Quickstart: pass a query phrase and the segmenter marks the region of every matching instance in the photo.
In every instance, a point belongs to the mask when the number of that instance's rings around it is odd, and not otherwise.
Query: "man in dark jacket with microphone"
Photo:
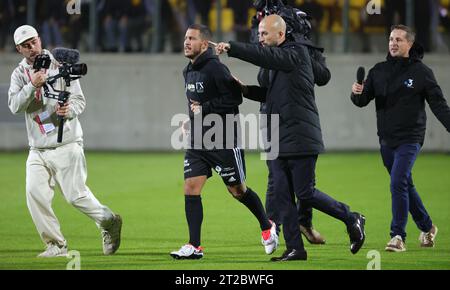
[[[67,202],[94,220],[101,231],[103,242],[103,254],[108,255],[113,254],[118,250],[120,243],[122,221],[120,216],[114,213],[107,207],[101,204],[86,185],[87,171],[83,147],[83,133],[78,117],[85,109],[86,102],[78,80],[72,82],[69,88],[63,79],[58,79],[54,85],[54,89],[70,92],[69,98],[65,106],[60,106],[56,100],[44,97],[43,87],[49,78],[59,73],[59,63],[49,51],[42,49],[40,37],[35,29],[27,24],[16,29],[14,36],[17,51],[24,57],[12,74],[8,97],[8,104],[12,113],[25,115],[26,125],[30,150],[26,165],[26,193],[27,205],[36,228],[47,249],[38,256],[45,258],[64,256],[68,255],[68,248],[66,240],[61,231],[59,222],[52,208],[55,185],[59,186]],[[33,67],[36,57],[41,54],[46,54],[52,59],[48,70],[43,69],[36,71]],[[63,143],[57,142],[58,116],[65,118]],[[78,57],[73,54],[59,51],[58,57],[69,60]]]
[[[365,218],[361,214],[351,212],[347,205],[337,201],[315,188],[315,167],[318,155],[324,151],[318,112],[314,98],[314,77],[310,57],[305,46],[294,42],[286,41],[286,24],[280,16],[274,14],[265,17],[259,26],[259,33],[263,46],[255,44],[245,44],[237,42],[219,43],[216,48],[217,53],[228,52],[229,56],[238,58],[269,70],[269,87],[265,88],[254,86],[242,86],[243,93],[266,103],[269,123],[268,128],[272,128],[272,116],[278,115],[279,121],[279,140],[271,140],[272,132],[268,129],[268,136],[271,143],[279,141],[279,153],[277,158],[272,161],[275,188],[286,181],[290,185],[288,190],[276,190],[276,200],[282,222],[284,235],[287,249],[281,257],[273,258],[272,261],[306,260],[307,256],[298,227],[298,215],[295,203],[292,198],[294,194],[301,202],[336,218],[345,223],[350,239],[350,249],[353,254],[357,253],[363,244],[365,237],[364,228]]]
[[[415,34],[409,27],[402,25],[396,25],[392,27],[389,41],[389,53],[386,61],[376,64],[369,72],[367,80],[362,84],[354,83],[352,89],[351,100],[357,107],[363,107],[369,104],[371,100],[375,99],[378,132],[383,162],[390,175],[391,181],[392,207],[391,238],[386,247],[386,251],[398,252],[405,251],[406,227],[409,211],[414,221],[421,232],[419,238],[422,247],[433,247],[438,229],[433,223],[420,198],[414,186],[412,178],[412,168],[424,141],[426,125],[425,100],[427,101],[433,113],[449,132],[450,130],[450,110],[431,69],[422,63],[423,49],[420,45],[415,43]]]

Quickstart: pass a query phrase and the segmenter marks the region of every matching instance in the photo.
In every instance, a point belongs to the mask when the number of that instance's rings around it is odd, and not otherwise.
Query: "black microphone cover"
[[[365,76],[365,71],[364,67],[360,66],[357,71],[356,77],[357,81],[358,84],[362,84],[364,80]]]
[[[52,53],[53,55],[56,60],[61,63],[65,63],[74,64],[78,62],[79,60],[80,55],[79,51],[75,49],[71,49],[60,47],[52,49]]]

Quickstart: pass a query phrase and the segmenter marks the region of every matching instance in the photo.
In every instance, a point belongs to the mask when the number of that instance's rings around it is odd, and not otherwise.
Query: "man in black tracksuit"
[[[386,247],[387,251],[401,252],[406,250],[404,243],[406,236],[405,230],[409,211],[421,233],[419,238],[422,247],[433,247],[437,230],[425,208],[414,186],[411,173],[415,161],[424,141],[426,125],[425,100],[429,103],[432,112],[450,133],[450,110],[440,88],[435,79],[432,70],[422,63],[423,53],[422,47],[414,42],[414,34],[409,27],[402,25],[392,26],[389,43],[389,53],[386,61],[376,64],[369,72],[368,77],[363,85],[355,83],[352,88],[351,101],[360,108],[365,106],[375,99],[378,134],[380,142],[382,159],[391,177],[392,211],[393,215],[390,234],[391,238]]]
[[[208,42],[211,37],[211,32],[206,26],[194,24],[189,27],[186,33],[184,44],[185,56],[191,60],[183,72],[189,112],[191,141],[190,148],[186,151],[184,163],[184,177],[185,209],[190,239],[188,244],[184,245],[177,251],[171,252],[171,256],[177,259],[198,259],[203,257],[203,251],[200,246],[201,226],[203,218],[203,210],[201,198],[201,191],[206,181],[212,174],[211,167],[220,175],[228,190],[234,197],[247,207],[258,220],[262,231],[262,243],[267,254],[272,254],[278,246],[278,237],[276,231],[276,225],[268,220],[261,201],[257,194],[245,185],[245,163],[243,150],[239,148],[237,137],[238,120],[236,116],[239,112],[238,107],[242,102],[241,88],[231,75],[227,67],[220,62],[218,58],[208,46]]]
[[[279,157],[272,161],[275,188],[287,182],[289,186],[288,192],[276,190],[276,197],[283,228],[287,249],[281,257],[273,258],[272,261],[307,260],[307,255],[301,237],[298,225],[298,215],[295,203],[292,198],[293,193],[306,206],[310,206],[336,218],[345,223],[350,237],[350,251],[355,254],[361,247],[365,238],[364,228],[365,218],[360,214],[350,212],[348,206],[333,199],[329,196],[315,188],[315,166],[318,155],[324,151],[318,113],[314,98],[314,76],[310,57],[306,46],[285,40],[286,25],[283,19],[277,15],[269,15],[262,20],[259,26],[259,34],[263,40],[264,48],[256,44],[246,44],[235,42],[217,44],[216,51],[220,53],[227,52],[229,56],[238,58],[269,70],[269,78],[270,86],[266,88],[254,86],[241,86],[245,95],[252,95],[266,103],[269,123],[268,128],[272,128],[272,120],[271,115],[279,115],[279,140],[271,140],[272,131],[268,129],[268,137],[271,143],[279,141]]]
[[[324,86],[329,82],[331,75],[329,70],[326,65],[325,59],[322,54],[323,53],[323,49],[316,46],[310,41],[305,39],[304,41],[297,41],[297,43],[304,45],[307,47],[311,60],[314,77],[314,83],[319,86]],[[311,206],[307,206],[299,200],[297,200],[298,218],[298,223],[300,227],[300,231],[311,244],[325,244],[325,240],[319,232],[313,228],[312,221],[313,211]],[[272,166],[271,164],[272,160],[267,160],[268,174],[268,182],[266,196],[266,212],[269,218],[277,224],[282,224],[277,213],[276,204],[276,196],[273,178]],[[261,68],[257,76],[258,82],[260,87],[268,88],[270,86],[268,69]],[[261,102],[260,114],[267,114],[266,109],[266,103]],[[287,184],[278,187],[278,190],[288,190]],[[261,124],[261,130],[268,130],[265,126],[267,124]],[[252,99],[252,95],[243,95],[247,98]],[[256,97],[255,101],[260,101],[260,99]]]

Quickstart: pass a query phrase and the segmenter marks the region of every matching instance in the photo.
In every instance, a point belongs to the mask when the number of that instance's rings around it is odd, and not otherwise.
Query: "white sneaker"
[[[67,257],[68,252],[67,248],[67,244],[65,241],[63,245],[59,245],[55,243],[51,243],[47,244],[47,249],[36,257],[42,258],[46,258],[63,257]]]
[[[120,215],[114,215],[113,219],[110,225],[106,228],[102,229],[103,251],[104,255],[110,255],[115,253],[118,249],[120,245],[121,240],[121,236],[122,220]]]
[[[171,256],[176,259],[201,259],[203,256],[203,248],[199,246],[197,248],[190,244],[183,245],[178,251],[174,251],[170,253]]]
[[[264,246],[266,254],[270,255],[271,254],[276,250],[279,244],[279,241],[278,236],[276,232],[276,225],[274,222],[270,221],[272,225],[273,226],[269,229],[262,232],[262,237],[261,241]]]
[[[430,231],[426,233],[427,232],[421,232],[419,236],[419,239],[421,247],[434,247],[435,243],[435,238],[438,232],[438,228],[434,225],[432,225],[432,227]]]
[[[386,251],[391,252],[401,252],[406,251],[406,248],[401,236],[400,235],[396,235],[389,241],[385,249]]]

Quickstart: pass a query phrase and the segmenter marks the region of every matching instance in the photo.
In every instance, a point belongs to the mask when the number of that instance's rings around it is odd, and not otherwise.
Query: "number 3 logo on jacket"
[[[412,90],[414,87],[414,83],[413,85],[414,80],[413,79],[409,79],[404,82],[404,83],[407,88],[411,88]]]

